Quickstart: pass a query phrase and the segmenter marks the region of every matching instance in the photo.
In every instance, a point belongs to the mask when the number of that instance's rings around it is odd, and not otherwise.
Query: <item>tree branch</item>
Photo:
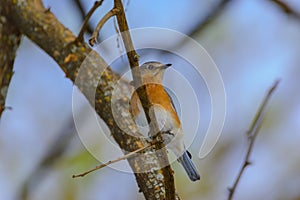
[[[16,52],[20,43],[21,35],[17,28],[11,24],[9,22],[6,16],[7,12],[1,4],[0,9],[0,119],[2,114],[6,107],[5,106],[5,101],[7,94],[8,89],[11,79],[13,75],[13,66],[16,54]]]
[[[88,25],[89,19],[90,19],[92,15],[98,7],[102,5],[103,1],[104,0],[99,0],[101,1],[96,1],[93,6],[89,11],[87,15],[83,17],[84,19],[84,21],[80,31],[77,37],[77,41],[83,42],[83,37],[85,30],[87,30],[89,28]],[[76,0],[78,7],[81,8],[81,13],[83,13],[82,6],[80,4],[79,0]]]
[[[211,24],[222,14],[224,10],[232,1],[233,0],[220,0],[220,1],[216,6],[212,8],[208,14],[196,25],[194,29],[190,31],[189,36],[193,37],[198,34],[204,30]]]
[[[165,193],[160,193],[163,195],[160,195],[162,199],[170,200],[174,200],[176,197],[174,179],[173,175],[173,171],[170,165],[163,141],[163,137],[161,131],[159,130],[157,121],[154,113],[151,113],[150,110],[151,104],[149,100],[145,85],[143,83],[140,70],[139,69],[139,57],[134,48],[131,38],[127,22],[123,5],[121,0],[114,0],[114,9],[119,10],[116,14],[118,25],[123,41],[127,54],[130,65],[133,78],[133,82],[136,90],[139,97],[147,119],[148,123],[150,127],[150,134],[154,141],[157,156],[159,163],[162,168],[161,170],[164,178],[165,188]]]
[[[286,3],[280,0],[268,0],[278,6],[282,11],[291,16],[299,20],[300,20],[300,13],[299,13],[296,11],[290,6]]]
[[[103,164],[99,165],[92,169],[80,174],[74,175],[71,177],[74,178],[83,177],[90,173],[105,167],[112,164],[120,161],[125,160],[134,156],[143,151],[147,148],[151,146],[151,144],[147,145],[149,146],[145,146],[141,148],[127,154],[114,160],[109,161]]]
[[[265,112],[267,105],[271,97],[271,96],[277,87],[280,81],[278,79],[272,86],[269,90],[258,110],[252,122],[248,131],[247,130],[247,135],[249,139],[249,144],[246,155],[245,156],[244,162],[242,166],[232,187],[228,189],[229,191],[228,200],[232,200],[234,193],[236,190],[238,184],[247,166],[249,166],[251,163],[249,159],[253,148],[256,137],[258,135],[262,122]]]
[[[40,0],[27,0],[15,2],[10,0],[2,0],[1,5],[6,11],[6,18],[17,27],[19,31],[27,36],[57,62],[60,67],[65,73],[67,78],[74,82],[95,109],[98,114],[104,121],[110,129],[112,135],[124,153],[134,151],[150,144],[146,139],[142,138],[131,117],[129,110],[129,99],[125,98],[129,93],[129,84],[125,81],[119,91],[114,93],[118,99],[114,105],[120,115],[113,115],[111,108],[111,100],[114,90],[114,86],[120,78],[117,74],[113,73],[101,57],[95,52],[91,50],[87,44],[80,42],[76,42],[76,38],[70,31],[57,21],[56,17],[48,10],[44,8]],[[161,169],[156,154],[156,148],[150,147],[145,150],[147,152],[141,156],[128,159],[129,163],[135,174],[137,182],[146,199],[162,199],[161,194],[164,188],[166,188],[164,179],[159,176]],[[78,77],[79,71],[83,66],[87,69]],[[95,85],[97,85],[96,91],[94,91]],[[125,128],[121,131],[120,126]]]
[[[93,33],[91,38],[89,40],[89,44],[92,46],[94,46],[97,41],[98,36],[100,31],[103,26],[107,21],[109,19],[115,15],[116,15],[118,11],[119,10],[114,8],[104,15],[105,16],[101,19]]]
[[[233,1],[231,0],[220,0],[220,1],[215,7],[211,9],[207,15],[195,25],[193,29],[189,31],[188,35],[193,38],[199,34],[215,21],[221,14],[226,7]],[[175,45],[174,49],[176,49],[182,46],[186,41],[186,38]]]

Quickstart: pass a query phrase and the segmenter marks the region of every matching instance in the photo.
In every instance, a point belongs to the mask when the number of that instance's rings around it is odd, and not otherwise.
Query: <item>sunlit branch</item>
[[[118,10],[119,9],[114,8],[107,13],[106,14],[100,21],[97,25],[97,26],[94,31],[91,38],[89,40],[89,44],[92,46],[94,46],[96,42],[100,31],[103,26],[107,21],[109,19],[115,15],[117,14]]]
[[[83,41],[83,36],[85,31],[86,31],[88,24],[90,18],[97,8],[102,5],[103,1],[104,0],[99,0],[101,1],[96,1],[93,6],[88,13],[84,19],[84,21],[80,31],[76,39],[81,42]]]
[[[118,158],[114,160],[106,162],[106,163],[99,165],[94,168],[83,173],[77,175],[73,175],[72,178],[84,177],[86,175],[90,173],[105,167],[114,163],[118,162],[122,160],[125,160],[134,156],[138,153],[142,151],[151,146],[151,144],[147,145],[149,146],[145,146],[141,148],[129,153],[124,156]]]

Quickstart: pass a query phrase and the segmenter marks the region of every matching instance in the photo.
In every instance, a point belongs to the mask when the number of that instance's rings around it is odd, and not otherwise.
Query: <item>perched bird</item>
[[[196,181],[200,179],[200,175],[198,173],[196,168],[191,159],[191,154],[185,149],[183,132],[180,121],[171,98],[165,89],[162,84],[163,77],[165,70],[172,64],[163,64],[159,62],[145,62],[140,68],[143,83],[146,87],[147,94],[149,102],[151,103],[150,112],[154,112],[157,122],[160,131],[162,132],[165,145],[169,149],[174,153],[185,170],[191,181]],[[147,122],[141,103],[136,92],[134,92],[131,99],[131,112],[134,119],[138,125],[142,125],[146,126]]]

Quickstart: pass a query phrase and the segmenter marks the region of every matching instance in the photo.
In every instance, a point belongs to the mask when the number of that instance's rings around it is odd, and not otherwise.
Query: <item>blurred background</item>
[[[211,153],[203,159],[198,158],[199,148],[209,123],[211,112],[210,97],[203,79],[195,77],[191,68],[184,68],[185,62],[170,53],[154,50],[140,50],[141,61],[155,60],[172,63],[175,70],[182,74],[194,88],[201,117],[196,136],[189,148],[201,175],[201,181],[193,183],[187,177],[178,162],[172,164],[175,174],[176,187],[182,199],[190,200],[203,199],[207,200],[226,199],[228,195],[228,187],[232,186],[246,154],[248,142],[246,132],[266,92],[277,78],[281,81],[268,106],[261,130],[257,138],[250,160],[253,164],[246,169],[237,188],[234,199],[300,200],[300,158],[299,154],[300,132],[300,69],[298,65],[300,61],[300,3],[296,0],[284,0],[296,13],[288,14],[274,1],[251,0],[229,1],[172,1],[146,0],[142,1],[124,0],[129,28],[158,27],[172,29],[188,35],[202,45],[217,65],[223,79],[227,98],[226,107],[226,118],[221,137]],[[82,117],[86,134],[91,135],[88,139],[92,147],[107,159],[114,159],[121,155],[121,151],[112,151],[100,140],[94,140],[93,135],[103,135],[92,121],[87,111],[91,109],[84,97],[79,94],[56,63],[44,52],[24,36],[18,52],[14,67],[15,72],[10,85],[6,103],[13,110],[7,110],[3,113],[0,124],[0,199],[10,200],[25,199],[35,200],[44,199],[70,200],[145,199],[139,192],[134,175],[107,167],[88,176],[78,179],[71,179],[72,175],[82,172],[99,164],[82,143],[74,125],[73,112]],[[44,5],[52,11],[63,24],[77,35],[82,24],[83,17],[93,5],[94,1],[67,0],[63,1],[44,0]],[[90,27],[92,31],[99,20],[113,5],[113,0],[105,0],[92,17]],[[99,41],[103,41],[116,33],[112,19],[101,29]],[[116,72],[122,74],[129,70],[126,57],[121,57],[111,65]],[[193,112],[184,119],[184,128],[189,140],[189,127],[193,126]],[[174,91],[185,92],[170,75],[166,74],[166,84],[174,85]],[[175,49],[185,46],[185,41],[161,41]],[[181,110],[192,108],[188,97],[181,104]],[[79,103],[72,107],[72,95],[75,91],[78,95]],[[103,132],[112,140],[106,127],[102,124]],[[123,50],[116,41],[115,50],[121,53]],[[127,165],[127,161],[121,161],[121,165]],[[86,39],[91,37],[86,33]]]

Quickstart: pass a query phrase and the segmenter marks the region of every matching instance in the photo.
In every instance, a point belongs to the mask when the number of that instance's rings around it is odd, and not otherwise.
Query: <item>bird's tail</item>
[[[198,173],[196,168],[191,159],[191,154],[189,152],[185,151],[182,156],[178,158],[178,160],[181,164],[185,170],[191,181],[195,181],[200,180],[200,175]]]

